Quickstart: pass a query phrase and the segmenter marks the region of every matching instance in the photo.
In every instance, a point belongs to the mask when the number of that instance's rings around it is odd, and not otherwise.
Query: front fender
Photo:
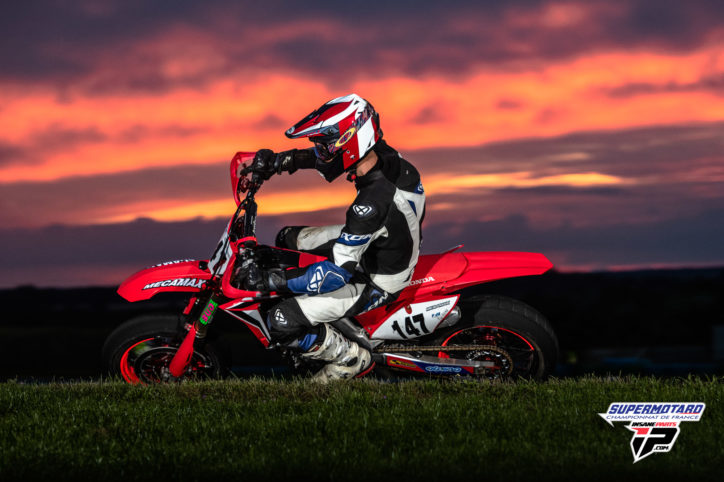
[[[212,276],[210,271],[199,268],[200,261],[181,261],[158,265],[141,270],[128,277],[119,287],[117,291],[120,296],[131,302],[146,300],[160,292],[198,292]]]

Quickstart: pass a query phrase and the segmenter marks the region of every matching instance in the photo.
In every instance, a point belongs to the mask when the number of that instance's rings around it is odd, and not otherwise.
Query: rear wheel
[[[450,347],[467,345],[467,349],[440,351],[437,355],[442,358],[457,358],[470,360],[492,362],[492,366],[484,375],[489,378],[508,378],[523,377],[537,379],[545,379],[555,367],[558,354],[558,340],[547,320],[537,311],[523,302],[500,296],[484,296],[465,300],[461,303],[464,319],[435,340],[435,344]],[[470,351],[470,345],[481,346]]]
[[[146,315],[129,320],[118,327],[110,334],[103,346],[103,360],[109,375],[119,375],[127,382],[133,384],[148,384],[166,382],[174,379],[170,374],[168,368],[172,359],[180,345],[185,332],[176,315]],[[194,379],[217,378],[221,375],[221,364],[219,355],[210,343],[205,343],[195,348],[189,365],[182,379]]]

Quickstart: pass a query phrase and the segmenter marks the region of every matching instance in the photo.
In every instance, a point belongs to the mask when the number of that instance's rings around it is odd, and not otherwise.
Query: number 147
[[[424,333],[426,334],[430,332],[425,325],[424,314],[417,314],[411,317],[405,317],[404,323],[405,325],[405,333],[401,328],[397,320],[393,321],[392,327],[393,331],[397,332],[403,339],[414,336],[419,336]],[[420,330],[415,325],[415,323],[419,324]]]

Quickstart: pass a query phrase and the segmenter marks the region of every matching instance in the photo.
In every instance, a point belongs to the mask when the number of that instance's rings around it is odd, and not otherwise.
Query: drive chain
[[[406,353],[418,351],[420,352],[459,351],[487,350],[489,351],[502,352],[501,348],[493,345],[480,345],[470,344],[472,345],[436,346],[399,345],[383,345],[375,348],[374,352],[397,353]]]

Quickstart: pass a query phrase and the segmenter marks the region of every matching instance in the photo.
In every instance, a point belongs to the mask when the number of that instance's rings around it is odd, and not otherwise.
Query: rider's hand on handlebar
[[[299,151],[296,149],[291,149],[293,150],[284,151],[277,154],[275,158],[274,165],[274,170],[279,174],[285,171],[290,173],[290,174],[294,173],[297,169],[295,162],[295,157]]]
[[[262,179],[267,180],[276,172],[274,166],[276,157],[277,157],[273,151],[269,149],[262,149],[257,151],[252,162],[252,168],[253,172],[258,174]]]
[[[250,257],[240,262],[235,269],[232,276],[231,284],[236,287],[249,291],[272,292],[288,292],[286,284],[286,277],[283,271],[279,268],[268,270],[261,269],[253,257]]]
[[[250,257],[245,260],[235,268],[232,279],[232,284],[240,288],[250,291],[268,291],[268,285],[265,281],[266,275],[257,265],[254,259]]]
[[[295,162],[295,157],[300,151],[295,149],[284,151],[275,154],[271,149],[260,149],[256,154],[252,163],[252,170],[260,175],[264,180],[268,180],[274,173],[280,174],[284,172],[294,173],[297,169]]]

